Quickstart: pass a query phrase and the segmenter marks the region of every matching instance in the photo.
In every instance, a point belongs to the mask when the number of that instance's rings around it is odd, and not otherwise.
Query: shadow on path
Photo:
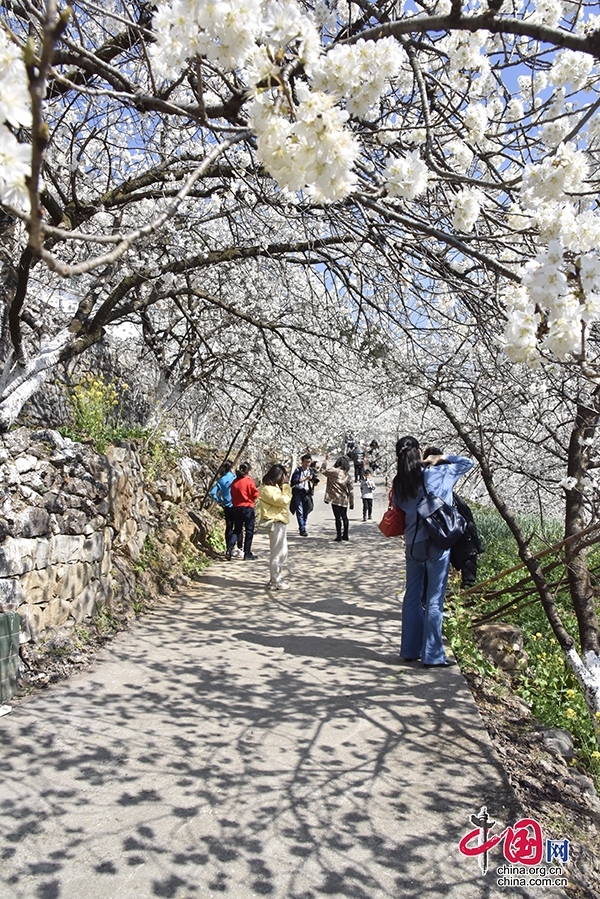
[[[504,895],[492,872],[482,879],[475,859],[464,859],[457,851],[458,840],[472,827],[468,817],[486,803],[498,823],[514,823],[520,814],[458,670],[434,671],[401,664],[392,657],[399,644],[401,543],[380,536],[374,523],[352,522],[349,545],[332,544],[331,512],[318,505],[305,540],[290,532],[291,591],[273,594],[267,590],[266,537],[256,539],[259,561],[216,564],[193,592],[172,598],[101,654],[95,669],[17,706],[12,715],[0,719],[3,776],[0,788],[1,899],[195,899],[203,897],[302,899],[329,896],[369,899],[448,896],[465,899]],[[559,896],[559,891],[511,888],[510,896]]]

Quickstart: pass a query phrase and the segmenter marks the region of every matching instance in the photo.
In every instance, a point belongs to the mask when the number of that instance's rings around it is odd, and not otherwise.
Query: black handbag
[[[425,496],[417,505],[416,509],[418,517],[423,523],[432,543],[440,548],[445,549],[454,545],[465,532],[467,524],[464,518],[455,507],[448,504],[434,493],[428,492]]]

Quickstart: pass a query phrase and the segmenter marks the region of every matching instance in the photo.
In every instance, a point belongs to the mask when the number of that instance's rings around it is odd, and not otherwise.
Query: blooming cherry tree
[[[288,334],[307,323],[294,314],[298,300],[311,297],[312,335],[328,335],[330,353],[363,351],[379,359],[416,356],[412,377],[450,363],[458,345],[469,371],[477,371],[502,348],[504,362],[569,373],[578,383],[575,419],[594,399],[600,373],[598,346],[600,278],[598,191],[600,15],[586,0],[503,0],[408,0],[403,4],[296,0],[174,0],[156,5],[109,0],[101,9],[89,0],[14,4],[0,0],[0,262],[3,274],[0,393],[0,427],[6,429],[56,366],[74,359],[113,331],[132,329],[168,371],[191,379],[207,337],[214,359],[236,351],[236,344],[219,347],[220,314],[250,330],[270,353],[299,350]],[[600,697],[600,647],[597,635],[584,647],[586,669]],[[567,527],[591,514],[585,496]],[[571,455],[566,464],[575,470],[585,457]],[[577,491],[583,496],[584,475],[577,468]],[[251,291],[266,278],[276,287]]]

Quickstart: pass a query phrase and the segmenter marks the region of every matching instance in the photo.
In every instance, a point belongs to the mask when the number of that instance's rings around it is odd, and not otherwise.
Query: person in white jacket
[[[283,578],[283,567],[287,559],[288,552],[287,543],[287,525],[290,519],[290,504],[292,497],[292,491],[290,486],[287,482],[287,471],[282,465],[276,464],[271,467],[264,476],[259,490],[260,498],[260,520],[274,523],[269,529],[270,549],[270,580],[267,586],[272,589],[283,590],[289,589],[289,585]]]

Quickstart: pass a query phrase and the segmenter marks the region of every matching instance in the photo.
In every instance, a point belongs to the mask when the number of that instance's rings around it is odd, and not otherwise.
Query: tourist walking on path
[[[210,494],[217,504],[223,508],[225,519],[225,543],[227,549],[230,538],[234,531],[234,512],[231,497],[231,485],[235,479],[235,473],[232,471],[233,465],[232,461],[226,460],[221,465],[218,472],[219,478],[211,490]],[[239,547],[235,551],[239,553]]]
[[[335,461],[334,468],[325,470],[327,481],[324,499],[326,503],[331,503],[335,518],[336,534],[335,542],[348,541],[348,534],[349,526],[347,514],[348,507],[352,510],[354,506],[354,496],[352,480],[349,475],[349,461],[346,457],[342,456]]]
[[[418,442],[414,437],[405,436],[396,443],[397,473],[392,486],[392,503],[405,512],[406,589],[402,609],[402,633],[400,654],[403,659],[410,661],[420,658],[425,668],[452,665],[446,658],[442,640],[442,615],[450,561],[450,548],[443,549],[431,543],[424,525],[418,518],[417,505],[427,492],[432,492],[451,506],[453,487],[457,480],[473,467],[473,461],[460,456],[446,455],[423,457]],[[421,603],[425,574],[427,574],[426,601],[424,610]]]
[[[314,510],[314,487],[319,483],[319,479],[312,465],[312,454],[304,454],[301,459],[301,466],[295,469],[291,477],[292,502],[290,511],[296,514],[300,535],[305,537],[308,533],[306,529],[308,516]]]
[[[272,522],[272,526],[269,530],[270,552],[270,580],[267,586],[273,589],[287,590],[289,586],[282,576],[284,566],[288,556],[287,539],[287,525],[290,519],[290,503],[292,499],[292,490],[287,481],[287,471],[282,465],[274,464],[265,475],[259,490],[260,500],[260,519],[265,521]]]
[[[351,460],[353,461],[354,467],[354,478],[356,484],[363,478],[365,459],[365,448],[363,444],[358,444],[352,452]]]
[[[367,468],[364,472],[363,478],[361,480],[361,494],[363,510],[363,521],[370,520],[372,519],[373,503],[373,499],[376,487],[373,479],[371,470]]]
[[[377,472],[380,467],[380,456],[379,445],[376,440],[372,440],[366,454],[366,464],[370,467],[373,472]]]
[[[247,462],[241,464],[236,472],[236,477],[231,486],[231,497],[234,513],[234,533],[230,536],[227,548],[227,558],[231,559],[234,547],[244,532],[244,560],[252,560],[256,558],[252,553],[252,545],[255,523],[255,503],[258,498],[259,494],[253,479],[249,475],[251,464]]]

